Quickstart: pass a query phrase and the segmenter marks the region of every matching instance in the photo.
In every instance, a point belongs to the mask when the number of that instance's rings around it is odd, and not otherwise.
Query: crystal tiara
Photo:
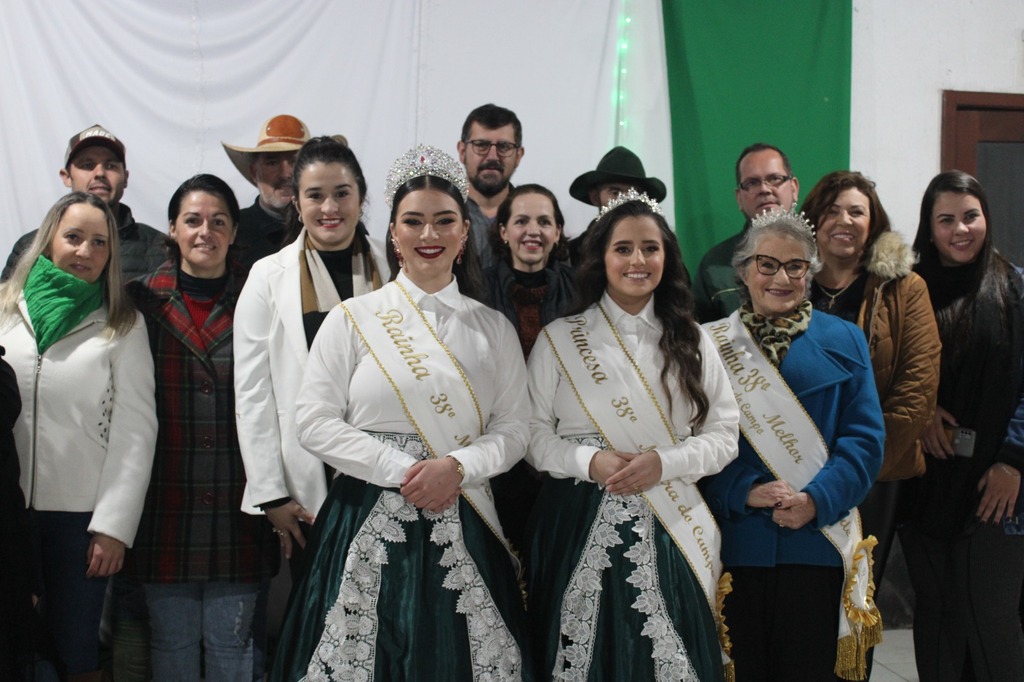
[[[807,218],[803,212],[798,213],[792,208],[788,210],[779,208],[775,208],[764,212],[754,217],[751,221],[751,228],[758,228],[781,223],[785,224],[812,235],[814,228]]]
[[[385,186],[385,198],[388,208],[392,207],[395,194],[400,187],[408,181],[416,177],[429,175],[443,179],[455,186],[465,200],[468,195],[468,184],[464,167],[450,155],[436,147],[420,144],[406,152],[395,161],[388,173]]]
[[[651,208],[654,213],[661,215],[663,212],[659,203],[647,195],[646,192],[638,192],[634,187],[630,187],[627,191],[613,198],[605,205],[600,209],[599,218],[621,205],[633,201],[638,201],[646,204]]]

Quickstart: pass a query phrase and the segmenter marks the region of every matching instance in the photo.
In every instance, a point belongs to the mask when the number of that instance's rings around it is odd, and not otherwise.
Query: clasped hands
[[[787,481],[774,481],[753,486],[749,491],[746,504],[751,507],[772,509],[772,521],[779,526],[795,530],[801,528],[816,517],[816,506],[812,497],[806,493],[795,491]]]
[[[458,471],[458,463],[452,456],[418,461],[408,469],[401,483],[400,492],[407,501],[418,508],[434,512],[442,512],[456,502],[461,492],[462,477]]]
[[[662,466],[660,456],[655,450],[639,453],[629,453],[612,450],[600,450],[593,455],[589,467],[589,475],[592,480],[606,488],[609,493],[620,495],[635,494],[649,490],[659,483],[662,477]]]

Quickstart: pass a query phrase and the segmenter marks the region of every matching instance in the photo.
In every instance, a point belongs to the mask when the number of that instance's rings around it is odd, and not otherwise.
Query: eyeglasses
[[[477,155],[484,156],[488,154],[492,146],[496,148],[497,153],[499,157],[508,157],[520,146],[514,143],[506,141],[493,142],[486,140],[476,139],[478,140],[468,140],[464,143],[469,145]]]
[[[767,255],[757,254],[752,257],[755,261],[758,272],[766,276],[774,276],[781,268],[790,279],[802,279],[806,274],[810,266],[810,261],[802,259],[793,259],[784,263],[776,258]]]
[[[763,178],[748,178],[739,183],[738,188],[744,191],[748,192],[759,189],[764,183],[773,188],[780,187],[783,183],[792,179],[793,175],[771,174]]]

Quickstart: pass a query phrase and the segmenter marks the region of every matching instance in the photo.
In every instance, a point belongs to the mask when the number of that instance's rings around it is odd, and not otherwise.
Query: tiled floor
[[[911,629],[900,629],[898,630],[885,630],[883,634],[883,641],[875,650],[871,682],[919,682],[914,657],[914,649]]]

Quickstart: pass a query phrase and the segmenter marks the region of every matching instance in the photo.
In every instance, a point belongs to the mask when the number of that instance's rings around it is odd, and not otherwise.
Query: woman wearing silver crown
[[[717,472],[736,456],[738,412],[724,369],[708,337],[697,324],[676,238],[653,199],[631,190],[605,207],[585,244],[577,276],[582,298],[573,311],[544,328],[530,356],[529,368],[532,403],[530,464],[550,474],[537,502],[529,570],[530,618],[538,651],[538,671],[556,679],[625,680],[723,680],[725,658],[718,634],[719,565],[717,528],[695,482]]]
[[[528,441],[526,375],[517,337],[507,318],[479,303],[480,279],[468,234],[465,173],[460,163],[436,148],[419,146],[397,159],[387,179],[387,199],[391,208],[389,257],[400,272],[381,290],[342,303],[327,316],[311,349],[296,407],[297,431],[301,444],[339,472],[312,532],[309,571],[293,593],[273,680],[384,680],[529,679],[528,660],[520,646],[523,614],[515,561],[505,544],[489,493],[488,478],[509,469],[524,453]]]
[[[738,457],[703,487],[722,531],[722,565],[732,576],[732,590],[724,605],[737,679],[746,681],[855,679],[864,678],[865,651],[879,641],[882,624],[872,600],[870,550],[875,538],[862,539],[857,506],[867,494],[882,464],[884,425],[865,336],[856,325],[811,309],[807,281],[819,267],[810,226],[801,215],[775,210],[755,217],[732,258],[746,303],[729,318],[706,324],[722,359],[739,404],[741,437]]]

